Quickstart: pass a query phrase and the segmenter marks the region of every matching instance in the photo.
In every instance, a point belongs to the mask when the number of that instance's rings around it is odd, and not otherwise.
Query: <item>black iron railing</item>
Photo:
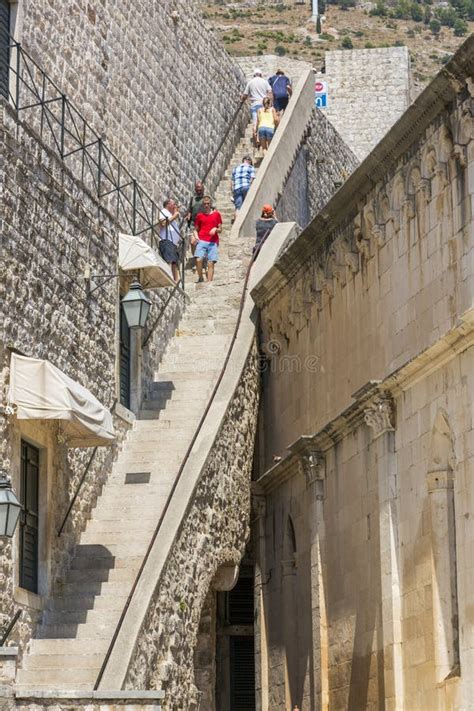
[[[25,116],[28,123],[39,135],[42,142],[56,152],[70,169],[116,218],[118,223],[135,235],[152,234],[158,227],[159,208],[122,162],[112,151],[70,100],[18,42],[10,39],[8,47],[10,58],[7,91],[9,101],[20,117]]]
[[[0,637],[0,647],[4,646],[9,636],[13,630],[22,613],[22,609],[19,609],[7,625]]]

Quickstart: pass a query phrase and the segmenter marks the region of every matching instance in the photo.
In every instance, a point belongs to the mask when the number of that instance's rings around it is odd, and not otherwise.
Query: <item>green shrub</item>
[[[276,55],[279,56],[284,56],[286,53],[286,48],[281,45],[277,45],[274,50]]]
[[[370,49],[374,48],[374,45],[369,41],[367,42],[366,42],[364,46],[366,49]]]
[[[394,47],[401,47],[405,46],[404,42],[400,40],[396,40],[393,44]]]
[[[332,35],[325,33],[321,33],[320,38],[321,39],[329,41],[331,41],[334,39]]]
[[[310,36],[308,34],[305,38],[304,43],[307,47],[311,47],[312,45],[312,40]]]
[[[354,32],[354,36],[359,38],[364,36],[364,32],[360,30]]]
[[[378,16],[383,17],[387,16],[388,12],[388,10],[384,0],[377,0],[376,5],[375,7],[370,10],[369,15],[374,16]]]
[[[416,2],[414,2],[411,6],[411,19],[416,22],[420,22],[423,21],[424,15],[423,9],[422,5]]]
[[[452,6],[448,8],[440,8],[436,13],[437,18],[443,26],[454,27],[455,23],[458,18],[456,11]]]
[[[454,35],[458,37],[460,37],[466,35],[468,31],[468,26],[465,20],[459,18],[455,21],[454,26]]]
[[[441,29],[441,23],[436,19],[432,19],[429,24],[430,31],[431,31],[433,35],[437,36],[439,33]]]
[[[341,45],[342,48],[345,49],[353,49],[353,45],[352,41],[350,37],[346,35],[346,36],[342,38]]]

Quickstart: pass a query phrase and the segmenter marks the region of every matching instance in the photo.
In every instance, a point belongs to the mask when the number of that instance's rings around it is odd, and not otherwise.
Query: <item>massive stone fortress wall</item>
[[[277,262],[254,292],[262,308],[263,344],[271,344],[269,371],[263,393],[266,446],[261,485],[268,495],[262,568],[278,572],[266,587],[263,618],[269,631],[266,686],[271,708],[283,708],[285,689],[289,685],[299,706],[310,688],[314,699],[326,699],[331,709],[363,708],[458,709],[471,707],[473,682],[472,561],[473,525],[467,510],[473,495],[472,423],[474,315],[473,215],[474,207],[473,42],[472,36],[409,111]],[[296,607],[314,629],[295,629],[294,618],[281,612]],[[294,577],[284,574],[289,550],[294,555]],[[280,464],[274,464],[274,454],[284,455]],[[306,671],[313,662],[313,684]]]
[[[102,209],[94,197],[81,187],[59,158],[42,146],[35,134],[17,123],[11,109],[4,107],[0,126],[1,188],[2,258],[0,268],[0,291],[3,321],[0,336],[0,366],[5,387],[8,381],[11,348],[28,356],[47,359],[73,379],[89,389],[106,407],[112,407],[117,393],[116,367],[118,348],[118,326],[119,290],[117,280],[111,280],[88,297],[83,275],[86,263],[90,264],[93,275],[115,274],[117,265],[118,227],[112,216]],[[57,423],[21,423],[10,417],[0,419],[0,450],[4,468],[11,473],[15,490],[20,492],[19,469],[20,438],[24,436],[50,452],[44,488],[52,491],[44,516],[45,524],[41,534],[43,550],[40,593],[45,596],[68,564],[70,553],[94,506],[117,452],[117,446],[99,448],[61,537],[56,535],[91,454],[91,449],[68,449],[57,440]],[[0,542],[0,625],[11,618],[15,598],[13,592],[18,576],[11,544],[5,539]],[[181,298],[174,297],[148,346],[147,357],[157,363],[169,332],[173,330],[183,304]],[[28,607],[14,633],[23,641],[30,633],[34,610]],[[155,319],[167,295],[158,292],[150,293]],[[119,445],[129,426],[122,418],[115,416],[114,423]],[[5,403],[7,394],[3,388],[1,403]]]
[[[327,117],[359,159],[363,159],[381,139],[389,129],[407,108],[410,101],[410,62],[407,47],[385,48],[348,51],[330,51],[325,53],[326,73],[317,77],[328,83],[328,105],[326,111]]]
[[[307,128],[306,135],[287,180],[278,205],[277,214],[280,221],[296,221],[301,227],[305,227],[358,165],[357,159],[325,116],[324,112],[315,108]]]
[[[204,23],[196,0],[162,0],[137,4],[122,0],[112,3],[94,3],[70,0],[52,4],[46,0],[24,0],[21,43],[83,113],[96,131],[103,135],[116,154],[147,190],[159,201],[165,194],[176,194],[181,201],[187,196],[193,181],[205,173],[210,159],[237,105],[242,83],[241,73]],[[228,155],[222,155],[216,172],[224,167]]]

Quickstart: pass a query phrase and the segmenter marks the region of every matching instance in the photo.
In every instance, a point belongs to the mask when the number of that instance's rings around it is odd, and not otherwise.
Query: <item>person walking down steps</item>
[[[236,211],[240,209],[254,179],[256,175],[252,159],[250,155],[246,155],[239,166],[234,167],[231,176],[231,187],[233,195],[234,206]]]
[[[203,211],[197,214],[195,220],[195,233],[198,240],[195,251],[196,265],[198,276],[198,283],[204,282],[203,271],[203,260],[207,257],[207,281],[212,283],[214,276],[214,267],[218,259],[219,233],[222,227],[222,218],[220,213],[212,207],[212,199],[208,196],[204,196],[202,203]]]
[[[159,217],[159,237],[160,241],[159,246],[159,251],[161,256],[171,267],[174,280],[178,282],[180,277],[178,268],[179,258],[179,251],[178,246],[181,240],[181,236],[179,224],[179,211],[176,201],[168,197],[164,202]]]

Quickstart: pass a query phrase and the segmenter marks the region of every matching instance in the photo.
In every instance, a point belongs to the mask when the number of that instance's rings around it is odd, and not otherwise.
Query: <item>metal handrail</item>
[[[0,647],[3,647],[13,629],[22,613],[23,610],[19,609],[10,621],[5,631],[0,639]]]
[[[251,269],[271,230],[269,230],[253,253],[247,269],[240,301],[238,314],[236,323],[223,365],[208,402],[187,449],[160,516],[153,534],[118,621],[94,686],[94,691],[98,690],[101,681],[114,647],[127,612],[159,532],[172,499],[198,436],[214,400],[227,368],[230,359],[240,326]]]
[[[8,99],[19,116],[27,111],[29,122],[38,133],[40,138],[76,173],[87,188],[92,191],[117,220],[134,234],[154,233],[158,225],[159,207],[121,161],[106,144],[102,136],[98,134],[66,95],[19,43],[10,37],[8,41],[10,60],[8,71]]]

